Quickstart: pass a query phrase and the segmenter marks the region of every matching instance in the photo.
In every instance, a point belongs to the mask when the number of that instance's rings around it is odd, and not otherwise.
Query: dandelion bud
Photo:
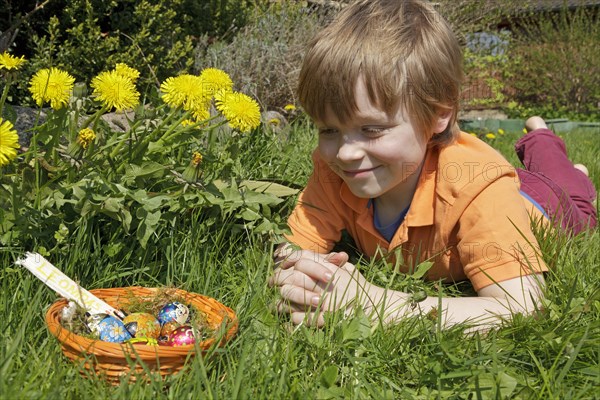
[[[203,158],[202,154],[198,152],[194,152],[192,156],[192,163],[196,166],[200,166],[198,165],[202,162]]]
[[[81,99],[86,97],[88,94],[88,89],[86,84],[78,82],[74,84],[73,89],[73,97],[77,99]]]
[[[201,170],[200,166],[202,162],[203,158],[202,154],[199,152],[194,152],[191,159],[190,163],[184,171],[182,175],[184,179],[188,182],[192,183],[197,181],[201,175]]]
[[[85,149],[87,149],[87,148],[92,141],[96,138],[96,134],[95,133],[92,129],[88,128],[83,128],[85,129],[80,130],[77,139],[78,143]]]

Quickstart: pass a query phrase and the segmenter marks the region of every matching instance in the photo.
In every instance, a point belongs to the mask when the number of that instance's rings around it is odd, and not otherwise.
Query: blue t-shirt
[[[410,205],[403,210],[396,218],[396,219],[386,226],[382,226],[382,225],[377,216],[374,199],[371,199],[370,203],[373,207],[374,225],[377,230],[389,243],[397,230],[402,223],[410,207]]]

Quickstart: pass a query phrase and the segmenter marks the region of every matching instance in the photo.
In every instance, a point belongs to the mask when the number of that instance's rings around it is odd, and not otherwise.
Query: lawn
[[[489,333],[465,335],[462,325],[441,331],[437,318],[414,318],[389,327],[371,325],[361,313],[347,318],[335,314],[328,317],[325,328],[296,327],[270,311],[277,294],[266,283],[273,266],[270,255],[274,244],[267,231],[256,232],[230,213],[216,223],[212,215],[202,212],[183,212],[168,228],[157,231],[142,252],[135,235],[105,237],[101,219],[90,218],[86,224],[73,228],[56,249],[48,249],[47,259],[88,289],[137,285],[153,287],[170,285],[210,296],[234,309],[239,319],[239,334],[223,348],[211,350],[210,356],[191,358],[184,372],[166,379],[109,386],[96,376],[81,376],[81,368],[63,356],[58,341],[47,331],[43,315],[57,297],[30,273],[12,264],[29,248],[0,246],[1,283],[0,304],[0,398],[7,399],[184,399],[332,398],[441,399],[594,399],[600,394],[600,235],[597,230],[570,238],[550,234],[541,239],[544,258],[551,268],[547,278],[545,309],[534,317],[517,316]],[[235,151],[237,177],[257,180],[274,178],[293,187],[304,185],[310,170],[309,154],[315,143],[315,134],[308,124],[299,122],[280,133],[258,129]],[[402,275],[391,276],[386,264],[361,260],[361,268],[366,276],[381,283],[436,294],[464,295],[471,291],[467,284],[441,285]],[[562,134],[573,160],[587,165],[596,186],[600,188],[600,132],[576,131]],[[520,133],[506,133],[487,140],[516,165],[511,146]],[[290,198],[271,209],[285,218],[294,199]]]

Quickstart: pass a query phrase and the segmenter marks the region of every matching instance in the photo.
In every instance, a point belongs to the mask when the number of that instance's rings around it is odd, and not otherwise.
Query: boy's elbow
[[[509,312],[514,314],[518,313],[529,314],[541,309],[541,301],[544,297],[543,290],[545,283],[543,274],[540,273],[514,278],[491,285],[481,289],[478,293],[479,297],[495,298],[506,304]]]

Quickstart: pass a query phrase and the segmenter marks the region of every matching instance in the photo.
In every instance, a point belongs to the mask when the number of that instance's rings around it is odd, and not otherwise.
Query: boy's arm
[[[451,298],[428,297],[424,299],[416,299],[407,293],[385,289],[369,283],[352,264],[348,263],[344,253],[333,253],[329,255],[320,255],[308,252],[303,252],[287,260],[287,264],[282,263],[270,280],[270,284],[279,288],[283,300],[279,306],[280,311],[290,312],[293,322],[297,324],[305,321],[306,317],[314,324],[323,326],[324,320],[321,311],[331,311],[341,309],[350,309],[357,303],[375,318],[385,323],[392,323],[407,317],[430,313],[434,310],[441,315],[442,324],[447,327],[460,323],[468,323],[476,325],[478,329],[485,329],[516,313],[529,313],[535,310],[537,301],[542,297],[543,274],[534,274],[512,279],[486,286],[478,292],[479,297]]]
[[[436,316],[441,313],[442,326],[447,327],[462,323],[468,323],[473,325],[478,329],[486,329],[492,327],[502,320],[508,318],[517,313],[529,314],[539,308],[539,301],[543,296],[541,289],[544,283],[544,279],[542,273],[537,273],[507,280],[484,287],[478,293],[478,297],[451,298],[447,297],[427,297],[423,299],[418,299],[401,292],[387,290],[380,288],[376,288],[375,314],[382,318],[384,322],[392,322],[410,316],[430,313]]]

